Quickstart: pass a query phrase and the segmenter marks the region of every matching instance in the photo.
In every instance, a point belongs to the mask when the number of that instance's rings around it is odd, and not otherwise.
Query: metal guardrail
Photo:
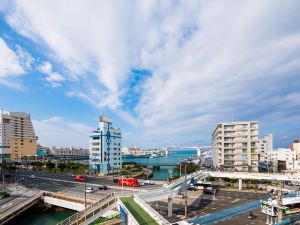
[[[100,212],[104,209],[113,204],[117,201],[116,197],[115,197],[114,193],[110,193],[96,202],[90,205],[83,210],[79,212],[78,212],[62,221],[56,225],[64,225],[77,224],[81,224],[91,217]]]

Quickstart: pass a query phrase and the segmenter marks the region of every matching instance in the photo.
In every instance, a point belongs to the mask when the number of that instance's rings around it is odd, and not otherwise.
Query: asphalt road
[[[79,196],[84,197],[85,184],[81,182],[75,182],[72,174],[68,174],[52,173],[26,170],[22,170],[15,174],[16,179],[23,185],[30,184],[36,187],[37,189],[54,192],[63,192],[68,193]],[[107,194],[112,192],[118,195],[125,194],[131,194],[135,192],[143,191],[154,188],[161,187],[161,185],[151,185],[140,187],[133,188],[124,186],[123,188],[117,184],[112,181],[112,177],[96,177],[88,176],[87,183],[86,187],[93,187],[96,191],[93,193],[87,193],[87,197],[98,199]],[[107,190],[98,190],[99,185],[105,185],[110,188]],[[37,178],[31,178],[30,175],[35,175]]]

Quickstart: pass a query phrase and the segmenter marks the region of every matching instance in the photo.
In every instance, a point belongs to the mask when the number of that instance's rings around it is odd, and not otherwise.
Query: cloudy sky
[[[217,123],[222,121],[243,120],[258,120],[260,124],[260,135],[272,132],[275,136],[275,146],[289,146],[291,139],[300,136],[300,2],[296,0],[216,1],[187,0],[179,1],[141,0],[137,1],[49,0],[26,0],[10,1],[0,0],[0,106],[9,111],[24,111],[31,114],[39,141],[42,145],[75,146],[88,147],[88,132],[97,127],[98,115],[103,114],[111,116],[115,127],[120,127],[123,132],[123,144],[129,146],[155,147],[165,145],[208,145],[211,141],[211,134]]]

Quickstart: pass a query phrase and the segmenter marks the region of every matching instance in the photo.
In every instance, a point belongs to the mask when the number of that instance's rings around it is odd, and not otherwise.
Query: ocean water
[[[184,150],[170,151],[170,155],[156,158],[123,158],[123,162],[134,162],[146,164],[156,163],[159,164],[177,164],[181,161],[188,158],[193,157],[197,155],[197,152],[193,150],[187,149],[189,150]],[[161,165],[160,170],[153,170],[153,177],[150,179],[159,180],[165,180],[172,175],[173,176],[178,174],[173,170],[175,168],[172,166],[162,166]],[[149,168],[152,169],[151,165]]]

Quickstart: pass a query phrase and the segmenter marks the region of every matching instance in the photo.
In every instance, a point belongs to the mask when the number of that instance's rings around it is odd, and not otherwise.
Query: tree
[[[34,169],[38,168],[39,169],[45,165],[43,162],[39,161],[34,161],[30,163],[31,167],[32,165]]]
[[[200,165],[198,164],[196,164],[192,162],[188,162],[187,164],[186,162],[186,168],[187,174],[193,173],[194,172],[200,169]],[[181,172],[183,172],[184,174],[185,168],[185,163],[181,163],[181,164],[176,166],[175,169],[175,171],[179,172],[180,170],[180,165],[181,167]]]
[[[67,167],[68,166],[64,163],[59,163],[57,166],[58,169],[59,167],[60,172],[63,173],[63,172]]]
[[[46,164],[46,168],[47,168],[49,172],[55,167],[55,164],[53,162],[49,161],[47,161]]]

